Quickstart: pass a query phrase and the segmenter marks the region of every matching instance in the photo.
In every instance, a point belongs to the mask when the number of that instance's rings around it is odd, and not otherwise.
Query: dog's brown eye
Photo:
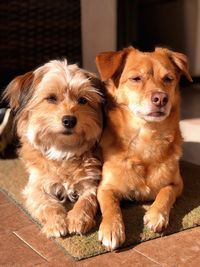
[[[82,97],[81,96],[78,100],[78,104],[84,105],[88,102],[86,98]]]
[[[167,75],[163,78],[163,81],[166,83],[170,83],[174,80],[173,79],[171,76]]]
[[[56,95],[52,94],[53,95],[49,95],[46,99],[49,103],[54,103],[58,100],[57,99]]]
[[[136,77],[131,77],[130,80],[134,82],[140,82],[141,81],[141,77],[139,76],[134,76]]]

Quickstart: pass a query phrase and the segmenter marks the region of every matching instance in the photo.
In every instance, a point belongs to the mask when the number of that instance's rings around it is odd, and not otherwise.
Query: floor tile
[[[198,256],[193,258],[189,260],[185,263],[180,263],[176,266],[179,267],[196,267],[200,266],[200,255]]]
[[[35,224],[31,224],[31,225],[24,227],[19,230],[14,232],[17,236],[31,247],[45,258],[47,259],[49,258],[56,257],[58,253],[59,250],[61,250],[54,242],[54,241],[45,237],[46,236],[42,234],[40,230]]]
[[[33,266],[37,264],[41,264],[47,262],[43,258],[34,251],[31,249],[23,242],[13,234],[9,233],[10,234],[5,234],[1,235],[0,240],[0,266],[9,266],[7,267],[13,266],[11,267],[18,266]]]
[[[175,234],[165,237],[139,244],[134,249],[143,255],[151,259],[156,262],[160,263],[163,266],[180,266],[185,265],[190,266],[189,262],[195,261],[200,254],[200,227],[196,227],[198,228],[191,229]],[[200,266],[200,260],[199,263]]]
[[[135,267],[156,267],[161,266],[155,262],[152,261],[146,257],[137,252],[132,249],[128,249],[125,251],[121,251],[113,252],[101,255],[88,259],[81,261],[82,264],[81,267],[93,267],[91,266],[100,267],[104,266],[108,267],[112,267],[114,266],[118,267],[123,266],[130,267],[134,266]]]
[[[159,267],[160,265],[150,260],[144,256],[139,253],[138,253],[132,249],[130,249],[131,250],[117,252],[113,252],[100,255],[79,261],[75,261],[69,257],[60,253],[55,257],[51,259],[48,259],[49,265],[47,264],[43,267],[49,266],[49,267],[53,266],[66,267],[64,266],[77,267],[109,267],[119,267],[123,266],[130,267],[134,266],[135,267]]]
[[[12,202],[8,202],[10,203],[7,203],[0,205],[0,215],[1,213],[0,220],[0,234],[17,230],[26,226],[32,224],[31,220],[14,204]]]
[[[50,264],[46,266],[51,267],[58,267],[56,266],[61,267],[83,267],[82,262],[80,261],[76,261],[74,260],[70,257],[66,255],[64,255],[59,252],[57,256],[53,258],[49,259],[48,260],[48,264]]]
[[[0,205],[3,204],[9,203],[9,199],[1,192],[0,193]]]

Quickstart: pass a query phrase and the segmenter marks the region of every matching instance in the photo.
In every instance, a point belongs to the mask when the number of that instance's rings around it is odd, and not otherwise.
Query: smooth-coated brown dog
[[[179,127],[179,110],[180,98],[178,89],[180,77],[183,73],[191,82],[192,79],[188,71],[187,59],[185,55],[163,48],[156,48],[154,52],[142,52],[132,47],[116,52],[104,52],[97,55],[96,62],[101,78],[107,85],[107,125],[103,135],[101,143],[104,161],[102,178],[97,195],[103,217],[99,232],[99,239],[108,250],[113,250],[120,246],[125,240],[125,230],[120,205],[120,199],[135,199],[141,201],[155,200],[144,216],[144,223],[156,233],[168,225],[170,211],[176,199],[182,192],[183,184],[179,169],[179,159],[181,155],[181,149],[182,139]]]

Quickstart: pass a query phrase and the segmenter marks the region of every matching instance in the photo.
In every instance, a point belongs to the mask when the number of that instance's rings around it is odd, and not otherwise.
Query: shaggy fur
[[[170,210],[176,199],[182,192],[183,184],[179,169],[179,159],[181,155],[181,147],[182,139],[179,127],[179,104],[180,100],[178,86],[181,74],[192,80],[188,71],[187,58],[183,54],[157,47],[154,52],[144,53],[130,47],[117,52],[105,52],[98,55],[96,61],[102,80],[107,82],[108,105],[107,110],[107,126],[102,137],[101,143],[104,163],[103,168],[102,180],[98,189],[98,198],[103,218],[99,231],[99,239],[108,250],[117,249],[125,240],[125,229],[120,207],[120,199],[135,199],[139,201],[155,200],[150,208],[144,216],[144,222],[153,232],[161,231],[168,223]]]
[[[97,188],[101,175],[101,163],[95,154],[95,146],[99,141],[102,130],[102,114],[103,92],[102,84],[98,78],[92,74],[74,65],[68,65],[66,60],[60,61],[55,60],[48,63],[31,72],[25,74],[14,79],[8,86],[6,90],[5,97],[9,100],[11,108],[16,112],[17,132],[20,138],[22,146],[20,151],[20,155],[29,173],[29,180],[23,192],[26,200],[26,205],[31,215],[43,224],[43,231],[48,237],[53,236],[57,237],[66,235],[68,233],[85,233],[91,229],[95,222],[95,215],[98,207],[96,195]],[[64,205],[68,200],[76,202],[72,210],[67,213]]]

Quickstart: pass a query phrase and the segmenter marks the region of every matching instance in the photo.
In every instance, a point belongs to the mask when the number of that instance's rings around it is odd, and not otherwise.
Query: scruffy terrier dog
[[[121,199],[155,200],[144,217],[144,223],[152,230],[156,232],[161,231],[168,223],[170,210],[176,199],[181,193],[183,185],[178,162],[181,155],[181,146],[182,140],[179,128],[179,104],[180,100],[178,86],[181,75],[185,75],[188,79],[192,80],[188,70],[187,59],[185,55],[167,49],[157,48],[152,52],[142,52],[131,47],[117,52],[105,52],[98,55],[96,61],[102,80],[107,82],[108,103],[107,112],[107,125],[102,136],[101,143],[104,163],[103,167],[102,180],[98,189],[98,198],[103,217],[99,232],[99,238],[108,250],[113,250],[122,244],[125,239],[125,230],[120,205]]]
[[[26,205],[31,215],[42,223],[43,227],[42,231],[49,237],[53,236],[55,237],[64,236],[68,233],[78,233],[80,234],[88,232],[94,224],[96,212],[98,207],[96,193],[98,184],[101,177],[101,163],[96,155],[95,147],[101,136],[103,120],[102,116],[103,88],[101,81],[94,75],[74,65],[68,65],[66,60],[60,61],[55,60],[49,62],[33,71],[17,77],[10,83],[6,89],[5,96],[9,102],[11,107],[16,113],[16,122],[17,132],[22,144],[20,151],[20,155],[25,164],[29,174],[29,180],[23,192],[26,199]],[[67,200],[76,202],[71,210],[67,213],[64,205]]]

